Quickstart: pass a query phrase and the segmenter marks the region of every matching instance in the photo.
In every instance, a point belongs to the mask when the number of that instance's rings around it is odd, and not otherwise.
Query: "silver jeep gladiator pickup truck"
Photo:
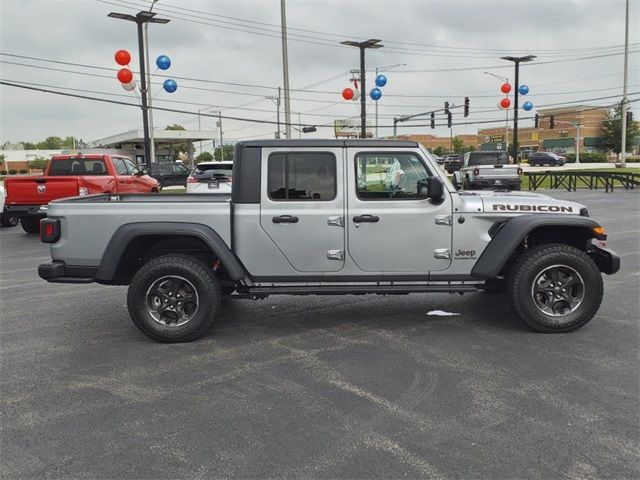
[[[187,194],[161,195],[97,195],[53,201],[41,226],[41,240],[50,244],[52,261],[39,267],[39,276],[50,282],[129,285],[127,303],[131,319],[147,336],[162,342],[191,341],[203,335],[216,319],[223,297],[254,299],[275,295],[402,294],[421,292],[505,292],[516,315],[536,331],[567,332],[588,323],[598,310],[603,296],[602,272],[612,274],[619,270],[619,257],[600,243],[607,235],[581,204],[523,192],[457,192],[427,150],[415,142],[383,140],[269,140],[240,142],[235,148],[232,195]]]
[[[461,168],[453,173],[453,183],[458,189],[462,188],[466,190],[477,190],[485,188],[517,190],[521,190],[521,182],[522,170],[520,166],[516,164],[510,164],[508,154],[503,151],[495,150],[497,151],[479,151],[467,152],[464,156]]]

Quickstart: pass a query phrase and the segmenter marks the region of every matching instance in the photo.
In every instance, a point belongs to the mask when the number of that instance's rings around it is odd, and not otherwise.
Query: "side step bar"
[[[295,286],[297,285],[278,286],[250,287],[238,294],[259,297],[270,295],[330,295],[353,294],[401,294],[434,292],[457,293],[474,292],[478,291],[478,285],[463,284],[435,285],[412,285],[339,285]]]

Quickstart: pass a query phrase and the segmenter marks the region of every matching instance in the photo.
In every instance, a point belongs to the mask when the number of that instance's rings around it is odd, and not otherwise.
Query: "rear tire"
[[[219,283],[214,273],[198,260],[187,255],[171,254],[154,258],[144,265],[134,276],[129,287],[127,298],[127,306],[133,323],[146,335],[156,341],[166,343],[187,342],[195,340],[203,336],[213,323],[220,308],[221,295]]]
[[[517,259],[511,269],[506,284],[509,302],[523,322],[535,330],[544,333],[560,333],[572,331],[583,326],[590,321],[599,309],[603,295],[603,281],[598,267],[586,253],[571,246],[563,244],[545,244],[531,249]]]
[[[14,227],[20,223],[20,219],[17,217],[6,215],[0,215],[0,226],[5,227]]]
[[[25,232],[31,234],[38,234],[40,225],[40,217],[24,217],[20,219],[20,221],[22,227]]]

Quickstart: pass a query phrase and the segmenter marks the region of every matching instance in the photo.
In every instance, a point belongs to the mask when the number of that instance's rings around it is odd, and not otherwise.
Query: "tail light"
[[[523,174],[523,172],[522,168],[518,167],[517,172],[517,173],[519,176]]]
[[[192,177],[188,177],[186,182],[189,183],[198,183],[198,180],[196,178]]]
[[[473,175],[475,176],[479,176],[480,173],[479,168],[478,170],[477,168],[473,170]]]
[[[82,186],[80,187],[79,188],[79,196],[87,196],[89,193],[89,191],[87,187]]]
[[[57,242],[60,238],[61,232],[60,224],[60,220],[56,219],[49,218],[45,218],[40,221],[40,240],[44,243],[53,243]]]

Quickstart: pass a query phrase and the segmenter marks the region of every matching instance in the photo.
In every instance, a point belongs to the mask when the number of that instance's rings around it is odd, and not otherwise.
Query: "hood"
[[[574,202],[556,199],[550,196],[538,193],[514,191],[505,192],[488,190],[486,191],[474,191],[466,193],[474,196],[482,201],[483,209],[484,213],[493,213],[497,214],[510,213],[530,214],[534,213],[543,214],[554,214],[577,215],[583,214],[588,211],[584,205]]]

